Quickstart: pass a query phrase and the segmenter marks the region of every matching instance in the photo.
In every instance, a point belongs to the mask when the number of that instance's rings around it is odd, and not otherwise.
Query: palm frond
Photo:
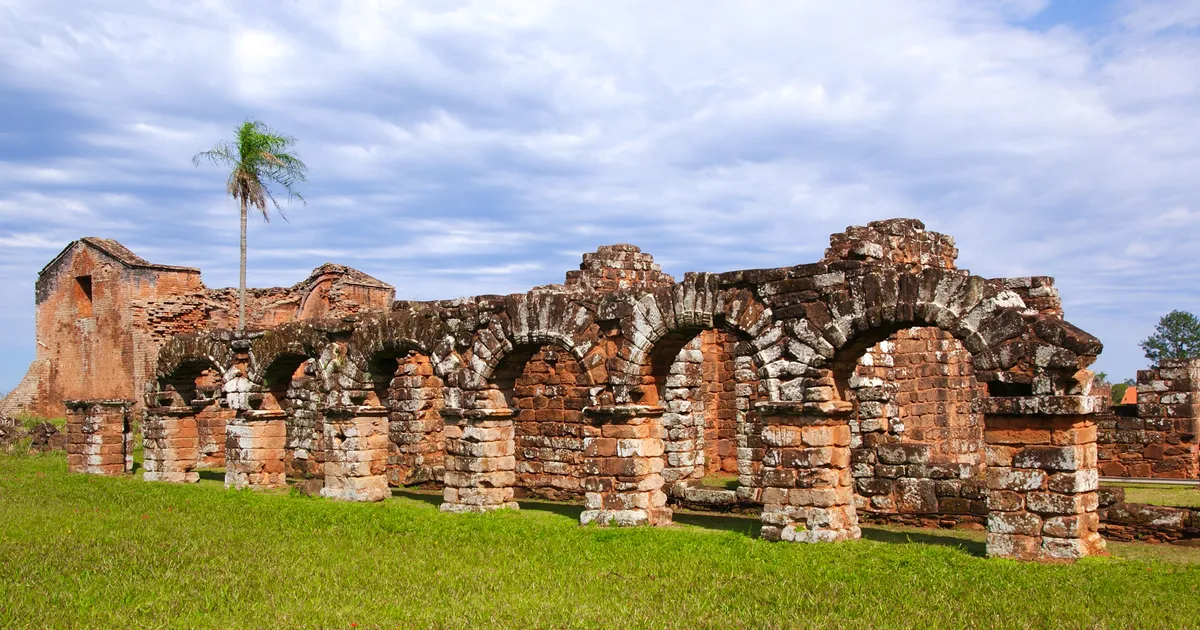
[[[246,120],[235,129],[235,144],[219,143],[211,150],[199,153],[192,159],[197,166],[204,158],[214,163],[233,167],[227,183],[227,192],[236,200],[243,200],[269,222],[268,201],[286,222],[281,206],[272,193],[269,184],[275,184],[287,191],[288,200],[296,199],[304,203],[304,197],[294,189],[298,183],[306,181],[306,166],[300,158],[289,150],[296,142],[296,138],[276,132],[258,120]]]

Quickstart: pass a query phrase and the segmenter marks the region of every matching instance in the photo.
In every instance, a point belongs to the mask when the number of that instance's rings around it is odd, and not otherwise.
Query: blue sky
[[[350,264],[397,286],[398,298],[427,299],[511,292],[560,281],[582,253],[604,243],[631,242],[654,254],[668,272],[785,266],[820,259],[830,233],[875,219],[910,216],[958,239],[961,266],[983,276],[1055,275],[1070,320],[1100,337],[1107,347],[1096,366],[1120,380],[1146,364],[1136,343],[1171,309],[1200,310],[1200,1],[981,0],[777,2],[607,2],[312,2],[0,0],[0,301],[0,391],[15,385],[34,356],[33,285],[38,270],[68,242],[84,234],[116,238],[150,261],[200,267],[210,288],[237,284],[237,209],[223,194],[224,174],[214,167],[195,168],[189,159],[252,116],[300,139],[297,150],[311,168],[306,205],[287,208],[290,223],[251,224],[248,280],[254,286],[291,285],[326,260]]]

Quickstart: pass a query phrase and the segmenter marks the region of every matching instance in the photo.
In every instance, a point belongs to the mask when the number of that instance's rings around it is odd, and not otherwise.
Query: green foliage
[[[1123,398],[1126,391],[1131,385],[1124,383],[1113,384],[1111,390],[1112,404],[1119,404]]]
[[[269,221],[268,200],[281,212],[280,207],[269,187],[270,183],[279,184],[288,194],[289,198],[296,198],[303,202],[303,197],[293,189],[296,183],[306,181],[307,166],[289,150],[297,139],[274,131],[259,121],[247,120],[235,129],[235,144],[219,142],[213,149],[199,153],[192,158],[197,167],[205,158],[214,164],[232,168],[227,185],[227,191],[234,199],[258,210],[264,219]]]
[[[1175,310],[1162,317],[1157,325],[1153,334],[1140,343],[1147,359],[1156,364],[1163,359],[1200,357],[1200,319],[1188,312]]]
[[[866,541],[810,545],[764,542],[743,533],[753,517],[677,515],[677,522],[707,523],[706,527],[608,529],[578,526],[579,506],[524,503],[521,512],[478,515],[440,513],[440,496],[409,493],[378,504],[350,504],[321,499],[298,500],[285,493],[231,492],[214,479],[191,485],[155,484],[132,479],[67,474],[61,457],[0,458],[0,628],[350,628],[577,628],[950,627],[1061,628],[1192,627],[1200,614],[1200,550],[1168,545],[1111,545],[1115,558],[1092,558],[1070,566],[983,559],[983,532],[865,528]]]
[[[66,417],[50,418],[29,413],[23,412],[16,415],[15,418],[25,429],[31,430],[38,425],[47,422],[55,426],[58,430],[63,431],[66,427]]]
[[[1125,488],[1125,502],[1130,503],[1138,503],[1176,507],[1195,507],[1200,508],[1200,489],[1188,486],[1139,485],[1135,483],[1108,483],[1104,485]]]

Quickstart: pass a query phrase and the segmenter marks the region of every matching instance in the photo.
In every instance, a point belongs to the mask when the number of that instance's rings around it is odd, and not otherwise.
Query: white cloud
[[[657,256],[669,272],[783,265],[819,259],[829,233],[879,217],[914,216],[958,239],[964,267],[987,276],[1039,273],[1057,275],[1071,320],[1098,333],[1108,345],[1101,369],[1128,376],[1141,361],[1135,341],[1162,311],[1200,307],[1200,292],[1191,288],[1200,263],[1184,253],[1197,248],[1195,173],[1200,172],[1200,17],[1196,2],[1123,2],[1095,10],[1111,17],[1098,24],[1025,25],[1050,7],[1045,0],[801,3],[641,2],[319,2],[273,3],[126,1],[9,0],[0,14],[0,89],[20,94],[16,123],[0,125],[0,237],[21,244],[0,252],[0,295],[24,295],[49,251],[84,233],[115,236],[149,259],[203,267],[209,285],[229,285],[236,279],[236,208],[221,196],[225,175],[215,167],[192,168],[189,159],[253,116],[301,139],[297,150],[311,167],[306,206],[284,208],[291,222],[251,226],[251,284],[289,284],[326,258],[348,262],[397,285],[400,296],[421,298],[516,290],[560,280],[582,252],[608,242],[634,242]]]

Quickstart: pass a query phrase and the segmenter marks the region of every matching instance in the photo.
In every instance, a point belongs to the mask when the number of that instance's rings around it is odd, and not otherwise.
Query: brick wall
[[[72,243],[40,272],[36,285],[36,359],[22,383],[0,403],[0,410],[13,415],[22,411],[53,417],[65,416],[64,399],[134,399],[136,411],[142,408],[142,386],[153,377],[159,349],[175,335],[203,330],[236,327],[237,290],[205,288],[198,269],[151,264],[114,241],[88,237]],[[349,267],[325,264],[291,288],[247,289],[247,326],[252,329],[264,329],[301,318],[342,317],[368,311],[385,311],[392,305],[393,288]]]
[[[1155,368],[1137,371],[1137,405],[1116,407],[1098,419],[1100,472],[1105,476],[1197,479],[1200,472],[1200,359],[1165,359]]]
[[[984,483],[983,418],[971,408],[974,400],[987,394],[985,388],[976,381],[970,353],[950,334],[935,328],[923,327],[902,330],[869,348],[861,357],[848,384],[856,407],[850,423],[854,439],[852,451],[852,472],[855,478],[856,506],[865,513],[913,515],[912,521],[979,521],[986,512]]]

